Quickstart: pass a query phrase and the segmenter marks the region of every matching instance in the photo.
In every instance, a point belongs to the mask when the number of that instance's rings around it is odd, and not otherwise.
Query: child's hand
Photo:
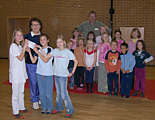
[[[69,73],[68,77],[70,77],[74,74],[71,73]]]
[[[23,47],[23,49],[26,49],[28,45],[28,42],[25,41]]]
[[[126,73],[129,73],[130,71],[131,70],[127,70]]]
[[[37,48],[36,47],[32,50],[36,51],[34,52],[38,54],[39,52]]]
[[[31,51],[29,47],[28,48],[27,46],[26,51],[30,53]]]
[[[126,73],[124,69],[122,71],[124,75]]]
[[[109,74],[109,70],[105,71],[108,73],[106,74]]]
[[[120,70],[119,70],[115,73],[119,74],[120,72]]]

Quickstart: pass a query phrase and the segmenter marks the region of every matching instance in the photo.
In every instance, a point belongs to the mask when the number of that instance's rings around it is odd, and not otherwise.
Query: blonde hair
[[[13,43],[17,44],[16,41],[15,37],[17,32],[21,32],[22,34],[23,35],[22,29],[21,28],[17,28],[13,31],[12,42]],[[20,45],[23,45],[24,39],[24,35],[23,38],[23,39],[20,43]]]
[[[64,40],[64,36],[61,34],[60,33],[57,37],[57,42],[59,38],[60,39],[62,40],[64,44],[64,48],[66,48],[66,41]]]
[[[101,40],[104,44],[104,42],[106,40],[102,39],[103,34],[104,35],[108,35],[108,40],[109,38],[109,34],[106,32],[105,32],[101,34]]]

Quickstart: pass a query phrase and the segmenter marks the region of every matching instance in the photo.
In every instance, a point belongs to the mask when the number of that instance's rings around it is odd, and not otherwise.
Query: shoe
[[[41,111],[41,114],[45,114],[45,111]]]
[[[16,114],[14,115],[16,119],[24,119],[24,116],[21,116],[20,114]]]
[[[140,94],[140,97],[144,97],[144,93],[142,91]]]
[[[138,95],[138,91],[135,91],[135,93],[131,95],[133,96],[137,96]]]
[[[67,118],[71,118],[72,116],[72,114],[67,114],[63,117]]]
[[[20,110],[21,113],[27,113],[29,111],[26,109],[24,110]]]
[[[126,98],[129,98],[131,96],[126,96]]]
[[[39,106],[38,102],[34,102],[33,105],[33,109],[37,110],[38,108],[39,110]]]
[[[53,112],[46,112],[46,114],[51,114]]]
[[[60,113],[61,111],[54,110],[50,113],[53,114]]]
[[[118,96],[118,93],[114,93],[114,96]]]

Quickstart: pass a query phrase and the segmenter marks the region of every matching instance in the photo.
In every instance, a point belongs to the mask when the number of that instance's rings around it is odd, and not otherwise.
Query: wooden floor
[[[113,97],[98,95],[92,95],[70,94],[75,110],[75,113],[71,119],[72,120],[155,120],[155,101],[152,101],[145,98],[131,98],[127,99],[118,97]],[[15,118],[12,116],[11,99],[11,87],[2,83],[7,80],[8,80],[8,60],[0,60],[0,120],[12,120]],[[24,115],[25,119],[26,120],[65,120],[63,116],[64,116],[64,112],[56,115],[42,115],[40,114],[40,110],[32,110],[30,101],[29,96],[29,89],[25,89],[25,105],[26,107],[29,111],[30,112]],[[152,76],[154,72],[155,68],[151,67],[147,68],[147,78],[150,79],[154,79],[155,81],[155,75],[153,76]],[[55,94],[54,96],[54,102],[55,100]]]

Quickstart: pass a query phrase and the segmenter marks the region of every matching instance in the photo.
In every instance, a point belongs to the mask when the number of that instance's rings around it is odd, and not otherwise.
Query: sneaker
[[[136,90],[135,93],[132,94],[132,96],[137,96],[138,94],[138,92]]]
[[[29,111],[26,109],[24,110],[20,110],[21,113],[27,113]]]
[[[37,110],[38,108],[39,110],[39,106],[38,102],[34,102],[33,105],[33,109]]]
[[[59,112],[61,111],[53,110],[51,114],[61,113]]]
[[[46,114],[51,114],[53,112],[46,112]]]
[[[144,97],[144,93],[142,91],[140,94],[140,97]]]
[[[21,116],[20,114],[16,114],[13,116],[17,119],[24,119],[24,116]]]
[[[129,98],[131,96],[126,96],[126,98]]]
[[[72,116],[72,114],[67,114],[63,117],[67,118],[71,118]]]
[[[114,96],[118,96],[118,93],[114,93]]]

